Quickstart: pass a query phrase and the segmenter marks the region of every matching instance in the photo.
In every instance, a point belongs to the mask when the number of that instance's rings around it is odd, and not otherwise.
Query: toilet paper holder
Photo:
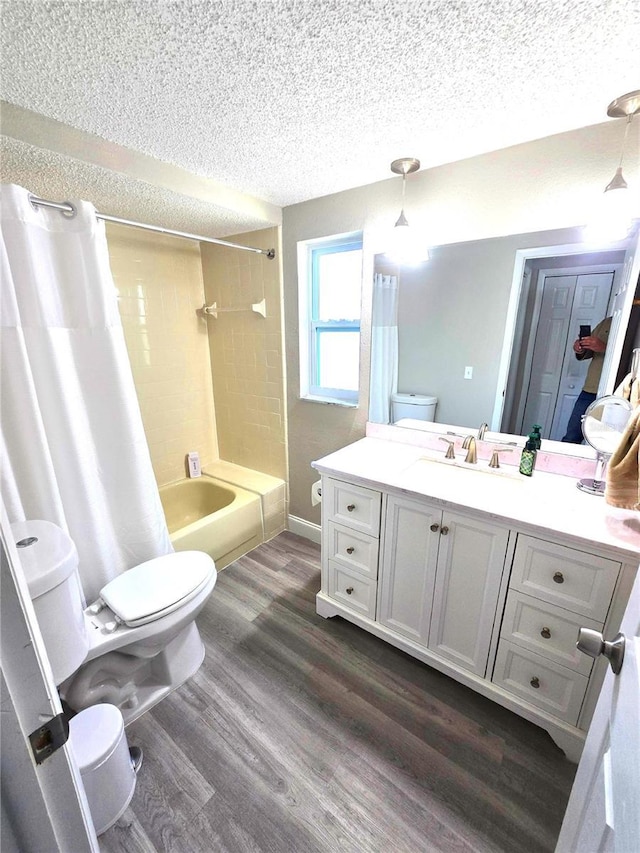
[[[311,491],[311,502],[312,506],[316,506],[320,504],[322,500],[322,482],[323,481],[319,480],[312,484]]]

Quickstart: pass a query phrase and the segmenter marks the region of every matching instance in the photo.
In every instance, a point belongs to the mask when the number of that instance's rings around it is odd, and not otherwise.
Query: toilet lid
[[[197,595],[207,584],[215,572],[215,564],[208,554],[198,551],[185,551],[172,553],[143,563],[123,573],[101,589],[100,596],[117,617],[128,626],[134,627],[156,620],[178,608]]]

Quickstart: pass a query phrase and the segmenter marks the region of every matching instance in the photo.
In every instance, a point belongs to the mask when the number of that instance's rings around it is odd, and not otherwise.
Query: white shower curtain
[[[72,218],[56,210],[31,206],[27,190],[13,185],[2,186],[0,266],[2,277],[1,300],[1,490],[10,520],[46,519],[67,530],[78,548],[81,577],[86,598],[92,601],[106,582],[137,563],[172,551],[144,432],[117,305],[116,293],[110,270],[104,223],[98,221],[93,207],[85,202],[74,202],[78,212]]]
[[[397,323],[398,301],[398,284],[396,276],[375,274],[373,288],[371,358],[370,401],[369,420],[376,423],[388,424],[391,420],[391,395],[397,391],[398,365],[398,327]]]

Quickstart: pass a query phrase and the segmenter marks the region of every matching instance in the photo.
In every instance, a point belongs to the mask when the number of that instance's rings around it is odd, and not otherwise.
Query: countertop
[[[640,512],[609,507],[602,497],[584,493],[577,488],[575,477],[535,470],[532,477],[521,476],[513,466],[495,471],[488,469],[486,459],[475,465],[466,465],[458,459],[455,464],[444,460],[444,452],[438,453],[420,446],[381,438],[367,437],[313,462],[312,466],[321,473],[373,488],[388,490],[408,496],[425,497],[453,511],[470,510],[484,514],[494,521],[506,522],[533,534],[556,534],[560,537],[579,541],[573,544],[616,550],[621,558],[637,564],[640,559]]]

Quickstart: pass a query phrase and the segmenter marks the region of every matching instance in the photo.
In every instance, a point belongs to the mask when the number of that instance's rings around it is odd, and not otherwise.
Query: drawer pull
[[[551,637],[551,632],[549,628],[547,627],[543,627],[540,633],[543,638],[548,639]]]
[[[449,530],[448,526],[443,526],[441,529],[441,535],[445,535],[446,536],[448,534]]]
[[[355,504],[350,504],[346,506],[348,512],[353,512],[355,508]]]
[[[354,553],[355,548],[352,546],[351,546],[346,549],[346,553],[350,555]]]
[[[435,523],[434,523],[430,525],[430,530],[433,532],[437,532],[439,529],[439,524]]]
[[[534,689],[539,689],[540,685],[540,682],[538,677],[534,677],[530,679],[530,684]]]
[[[346,588],[346,592],[349,596],[350,595],[353,593],[354,589],[352,586]]]
[[[553,581],[561,585],[564,581],[564,577],[562,573],[560,572],[556,572],[553,576]]]

